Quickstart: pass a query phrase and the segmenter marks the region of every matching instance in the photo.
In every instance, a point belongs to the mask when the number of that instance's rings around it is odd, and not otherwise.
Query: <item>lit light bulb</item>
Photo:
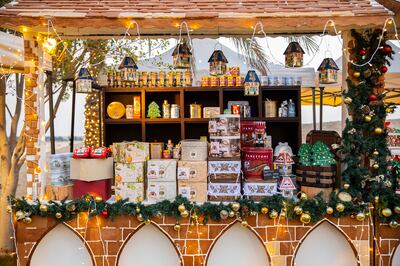
[[[49,37],[48,37],[43,44],[43,46],[47,51],[47,52],[51,54],[52,53],[53,53],[57,45],[57,43],[56,39]]]

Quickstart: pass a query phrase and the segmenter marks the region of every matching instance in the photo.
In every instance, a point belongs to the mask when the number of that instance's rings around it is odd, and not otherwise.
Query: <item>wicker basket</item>
[[[240,192],[241,194],[241,183],[240,179],[235,179],[237,180],[233,180],[215,181],[209,180],[208,187],[208,201],[232,201],[237,200],[241,197]],[[223,189],[224,185],[229,186],[236,186],[237,190],[235,191],[239,192],[235,195],[228,195],[231,194],[227,191],[230,189]],[[217,193],[213,193],[211,188],[210,185],[212,185],[217,186],[219,191]]]

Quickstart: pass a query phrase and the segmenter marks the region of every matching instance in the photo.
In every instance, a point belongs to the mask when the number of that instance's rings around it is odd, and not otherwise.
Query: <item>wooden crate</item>
[[[67,184],[69,185],[59,186],[52,186],[50,185],[46,186],[45,193],[45,197],[49,200],[56,200],[73,199],[73,184]]]

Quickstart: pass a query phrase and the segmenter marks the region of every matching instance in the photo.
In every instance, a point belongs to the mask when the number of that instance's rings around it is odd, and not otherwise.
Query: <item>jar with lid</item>
[[[180,110],[179,105],[175,104],[172,104],[171,106],[171,110],[170,117],[173,118],[179,118],[180,116]]]
[[[134,114],[133,105],[126,105],[126,109],[125,116],[126,114],[126,119],[134,119]]]

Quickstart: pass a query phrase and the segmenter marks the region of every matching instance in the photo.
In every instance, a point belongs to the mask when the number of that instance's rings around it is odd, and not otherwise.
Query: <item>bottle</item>
[[[162,106],[163,114],[163,118],[171,118],[170,111],[170,105],[167,100],[164,100],[163,107]]]
[[[167,145],[167,150],[170,150],[172,154],[173,151],[174,145],[174,143],[173,145],[172,140],[168,140]]]
[[[287,117],[288,115],[288,105],[286,100],[282,102],[281,107],[281,117]]]
[[[289,101],[287,111],[287,116],[290,117],[295,117],[296,115],[295,105],[292,100],[293,99],[289,99]]]

